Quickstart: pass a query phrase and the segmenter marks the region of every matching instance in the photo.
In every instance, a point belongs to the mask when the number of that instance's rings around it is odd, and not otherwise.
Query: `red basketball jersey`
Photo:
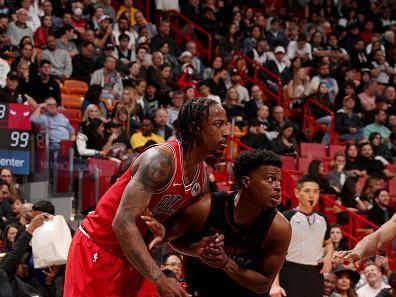
[[[164,188],[157,191],[153,194],[149,207],[155,219],[161,222],[166,222],[169,218],[183,210],[187,206],[196,200],[196,199],[202,192],[206,183],[206,171],[204,162],[201,162],[197,167],[196,173],[191,183],[186,185],[183,178],[183,156],[181,143],[177,140],[158,144],[169,147],[172,150],[174,158],[175,168],[174,174],[170,181]],[[116,237],[112,230],[112,223],[121,200],[122,194],[125,188],[132,177],[131,172],[132,165],[101,198],[94,212],[90,213],[85,219],[82,224],[84,228],[97,244],[112,253],[118,255],[124,255],[122,250]],[[147,230],[145,223],[139,219],[137,224],[142,235],[144,237]]]

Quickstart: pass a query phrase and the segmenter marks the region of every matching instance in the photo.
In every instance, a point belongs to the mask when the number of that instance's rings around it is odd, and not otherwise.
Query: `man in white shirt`
[[[380,269],[376,264],[371,262],[367,264],[364,270],[364,272],[367,282],[367,284],[363,286],[359,289],[357,291],[358,297],[376,297],[379,292],[383,289],[385,288],[389,288],[389,286],[385,285],[383,281],[382,280],[382,273]]]
[[[10,69],[10,67],[7,61],[1,58],[0,59],[0,87],[3,88],[4,88],[6,84],[7,74],[9,73]]]
[[[233,68],[231,72],[231,86],[235,88],[237,90],[239,99],[239,103],[241,103],[246,102],[250,100],[249,93],[246,87],[245,87],[240,84],[241,78],[241,76],[238,69],[237,68]]]
[[[299,33],[297,41],[292,41],[288,44],[287,53],[288,58],[291,60],[296,57],[296,56],[301,58],[303,62],[307,62],[312,60],[312,50],[311,46],[307,41],[306,37],[304,33]]]

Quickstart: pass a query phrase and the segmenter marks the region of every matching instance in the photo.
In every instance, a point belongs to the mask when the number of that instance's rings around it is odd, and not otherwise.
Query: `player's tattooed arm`
[[[112,226],[115,233],[126,256],[131,263],[143,276],[155,282],[164,275],[149,253],[137,226],[137,222],[150,203],[153,193],[157,190],[166,186],[171,179],[175,170],[172,153],[168,148],[160,147],[156,147],[146,152],[139,157],[136,170],[133,177],[125,189],[122,195],[121,202],[119,206]]]

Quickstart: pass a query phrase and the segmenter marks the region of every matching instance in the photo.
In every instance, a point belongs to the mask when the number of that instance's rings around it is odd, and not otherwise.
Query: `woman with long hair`
[[[367,209],[371,209],[374,203],[375,194],[377,190],[381,189],[381,179],[378,178],[373,176],[369,176],[365,181],[365,182],[362,189],[360,197],[362,201],[364,201],[367,207]]]
[[[392,162],[392,155],[389,149],[383,142],[382,135],[378,132],[372,132],[369,136],[369,141],[372,147],[375,158],[387,165],[391,162]]]
[[[226,112],[227,116],[227,118],[231,121],[232,118],[235,118],[236,121],[239,122],[243,121],[244,117],[244,111],[243,107],[239,103],[239,95],[236,88],[235,87],[231,87],[227,90],[226,94],[225,99],[223,106]]]
[[[13,173],[10,168],[2,167],[4,168],[0,168],[0,178],[8,184],[9,186],[10,193],[12,197],[21,197],[21,193],[20,190],[19,185],[16,181],[15,177]]]
[[[100,97],[103,89],[100,85],[94,84],[92,85],[90,85],[85,95],[84,96],[84,101],[83,99],[81,110],[83,114],[85,113],[85,109],[86,109],[88,105],[93,104],[99,106],[100,102]]]
[[[341,297],[358,297],[358,296],[354,288],[355,286],[358,282],[360,278],[360,277],[359,273],[353,270],[346,267],[341,266],[333,270],[337,277],[337,280],[335,289],[335,293],[336,293]]]
[[[241,48],[241,42],[239,34],[238,26],[234,23],[231,23],[229,27],[227,32],[226,37],[224,37],[219,41],[218,50],[219,54],[223,57],[228,60],[229,58],[233,53]]]
[[[52,16],[48,15],[44,15],[41,19],[41,26],[35,31],[34,36],[34,42],[37,48],[38,47],[44,49],[47,47],[46,37],[49,35],[53,35],[52,24],[53,24],[52,20]]]
[[[336,193],[336,191],[333,187],[332,188],[328,182],[324,172],[324,165],[322,161],[320,160],[312,160],[308,168],[308,175],[314,177],[318,182],[320,186],[321,193],[326,194],[332,194]]]
[[[330,140],[330,136],[331,124],[332,118],[327,111],[321,108],[315,106],[315,107],[311,109],[314,117],[317,123],[327,125],[326,131],[322,138],[322,144],[329,144]],[[334,110],[334,105],[330,99],[328,89],[326,83],[323,82],[319,84],[315,97],[316,101],[325,107],[330,110]]]
[[[280,155],[284,155],[297,156],[297,143],[295,137],[295,129],[293,125],[286,123],[287,124],[283,125],[279,132],[278,137],[273,140],[273,144],[274,152]]]
[[[209,79],[213,78],[214,73],[216,69],[220,69],[224,67],[225,65],[224,60],[222,56],[215,56],[212,61],[212,63],[210,67],[205,68],[203,75],[203,79]]]
[[[300,68],[294,72],[292,80],[290,80],[287,86],[287,92],[288,96],[291,100],[291,108],[294,109],[298,108],[302,108],[302,107],[304,100],[309,93],[309,85],[310,79],[308,75],[306,75],[306,72],[304,68]]]
[[[359,177],[363,177],[367,176],[367,172],[361,165],[358,160],[359,149],[358,148],[356,144],[348,144],[346,148],[346,164],[345,169],[353,176]]]

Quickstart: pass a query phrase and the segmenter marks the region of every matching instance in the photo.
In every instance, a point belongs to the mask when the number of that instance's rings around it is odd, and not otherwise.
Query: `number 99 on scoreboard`
[[[11,169],[14,174],[23,175],[28,175],[30,170],[31,134],[30,132],[31,128],[30,118],[32,110],[30,106],[14,103],[7,104],[5,103],[0,103],[0,167],[7,167]]]

